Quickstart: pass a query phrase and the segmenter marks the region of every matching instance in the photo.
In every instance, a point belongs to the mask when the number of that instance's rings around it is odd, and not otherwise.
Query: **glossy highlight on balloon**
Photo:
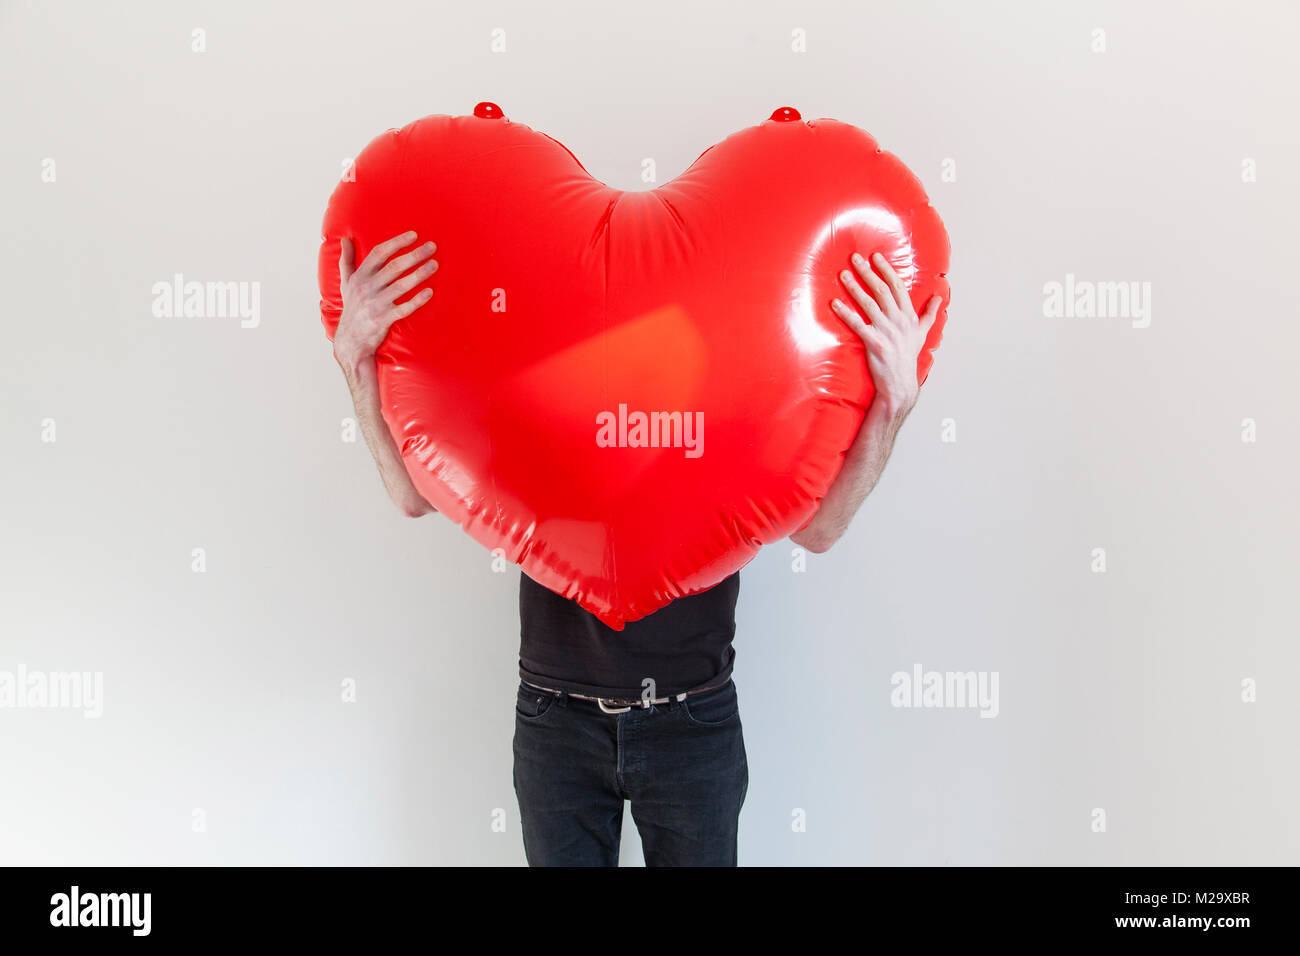
[[[326,207],[319,259],[322,322],[331,339],[340,317],[340,239],[352,238],[359,263],[374,245],[410,229],[438,245],[432,300],[393,326],[377,355],[382,412],[416,488],[439,511],[543,585],[578,602],[614,629],[651,613],[678,597],[708,589],[748,563],[763,545],[782,539],[806,524],[837,473],[874,394],[861,342],[829,308],[853,253],[882,253],[906,284],[918,313],[935,293],[945,301],[918,361],[918,382],[926,379],[947,318],[949,240],[917,177],[862,129],[830,119],[805,120],[789,106],[710,147],[677,179],[649,191],[622,191],[598,182],[559,141],[506,118],[497,105],[481,102],[470,116],[433,115],[380,135],[364,149]]]

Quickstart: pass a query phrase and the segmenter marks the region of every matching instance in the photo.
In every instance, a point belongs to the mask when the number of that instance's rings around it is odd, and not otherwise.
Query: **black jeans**
[[[738,817],[747,790],[748,770],[734,682],[725,685],[671,703],[614,714],[603,713],[595,702],[535,689],[521,682],[518,693],[514,742],[514,784],[520,807],[526,856],[531,866],[617,866],[624,800],[629,800],[648,866],[736,866]]]

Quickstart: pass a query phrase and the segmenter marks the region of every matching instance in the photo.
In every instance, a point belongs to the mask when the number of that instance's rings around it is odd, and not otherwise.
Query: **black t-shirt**
[[[645,678],[653,679],[655,696],[661,697],[722,683],[731,676],[734,655],[735,609],[739,591],[739,571],[709,590],[680,598],[619,631],[606,626],[574,600],[562,597],[521,573],[520,600],[521,633],[520,672],[522,679],[546,688],[612,699],[641,699]]]

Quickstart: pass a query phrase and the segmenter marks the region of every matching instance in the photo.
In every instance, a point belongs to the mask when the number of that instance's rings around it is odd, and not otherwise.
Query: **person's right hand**
[[[399,257],[395,254],[415,241],[418,235],[412,230],[374,246],[359,267],[354,267],[355,249],[350,239],[344,238],[341,243],[340,280],[343,308],[333,342],[335,358],[346,371],[374,355],[394,322],[411,314],[431,298],[433,292],[426,288],[403,304],[395,304],[398,299],[429,278],[438,267],[437,261],[430,258],[437,247],[434,242],[427,242]]]

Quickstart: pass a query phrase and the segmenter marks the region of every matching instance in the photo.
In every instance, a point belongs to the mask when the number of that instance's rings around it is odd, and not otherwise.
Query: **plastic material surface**
[[[924,382],[947,317],[949,241],[916,176],[857,127],[827,119],[805,121],[790,107],[708,149],[678,178],[653,190],[624,192],[596,181],[562,143],[506,118],[495,104],[479,104],[472,116],[433,115],[379,136],[356,158],[353,181],[340,182],[328,205],[319,260],[322,319],[331,338],[340,314],[340,238],[352,237],[358,264],[374,245],[410,229],[438,244],[432,301],[394,325],[377,356],[383,414],[417,489],[438,510],[544,585],[579,602],[615,629],[685,594],[707,589],[750,561],[761,545],[781,539],[807,523],[843,461],[873,394],[862,344],[831,309],[852,252],[883,253],[907,284],[918,313],[933,293],[946,299],[918,364]]]

